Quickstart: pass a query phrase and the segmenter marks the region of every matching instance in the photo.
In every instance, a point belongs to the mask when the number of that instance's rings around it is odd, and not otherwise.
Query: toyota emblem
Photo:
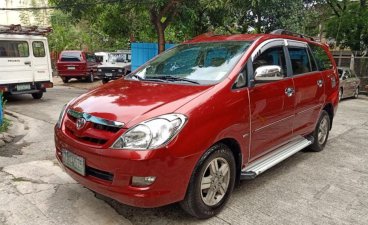
[[[83,118],[78,118],[76,122],[76,126],[77,130],[79,130],[83,129],[86,123],[86,120]]]

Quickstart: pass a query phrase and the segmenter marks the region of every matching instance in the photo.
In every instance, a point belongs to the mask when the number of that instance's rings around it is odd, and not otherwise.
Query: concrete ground
[[[242,182],[234,191],[233,195],[226,207],[218,216],[208,220],[199,221],[185,214],[177,204],[155,209],[140,209],[126,206],[101,196],[95,197],[92,193],[75,182],[64,173],[57,164],[54,157],[53,128],[62,106],[72,98],[85,92],[86,90],[63,86],[57,86],[47,92],[42,100],[36,101],[29,96],[19,96],[11,98],[7,105],[8,116],[16,121],[10,132],[17,135],[16,143],[0,150],[0,225],[21,224],[139,224],[269,224],[368,224],[368,98],[362,95],[358,100],[348,99],[340,103],[328,143],[324,151],[319,153],[300,152],[251,181]]]

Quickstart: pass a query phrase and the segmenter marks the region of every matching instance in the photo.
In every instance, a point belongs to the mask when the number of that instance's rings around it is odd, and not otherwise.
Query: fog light
[[[154,183],[156,179],[156,177],[154,176],[142,177],[138,177],[134,176],[133,178],[132,176],[132,186],[141,187],[145,187],[150,185]]]

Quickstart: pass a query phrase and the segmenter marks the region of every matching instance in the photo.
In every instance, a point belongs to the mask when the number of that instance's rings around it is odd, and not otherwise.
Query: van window
[[[324,49],[320,46],[314,44],[310,44],[311,49],[315,59],[319,68],[319,70],[323,71],[328,70],[333,68],[332,62],[331,61]]]
[[[256,58],[253,63],[253,71],[256,71],[257,68],[263,66],[276,65],[281,67],[282,69],[282,73],[286,78],[287,69],[287,65],[286,63],[284,51],[282,46],[278,46],[280,47],[273,47],[268,49]]]
[[[291,61],[293,72],[294,75],[302,74],[311,72],[311,67],[308,55],[307,50],[306,48],[295,48],[291,47],[287,49],[289,49],[289,53]]]
[[[82,60],[81,52],[62,52],[61,54],[60,61],[67,62],[78,62]]]
[[[7,58],[25,57],[29,57],[29,47],[27,42],[25,41],[9,41],[1,40],[0,43],[0,58],[4,58],[9,57]]]
[[[33,53],[34,57],[45,57],[46,54],[45,53],[44,43],[41,41],[35,41],[32,43]]]

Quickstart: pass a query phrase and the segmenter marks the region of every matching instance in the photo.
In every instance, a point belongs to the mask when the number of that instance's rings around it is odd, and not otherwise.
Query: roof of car
[[[307,42],[310,43],[314,43],[320,45],[321,43],[316,42],[308,38],[303,38],[289,35],[269,34],[245,34],[223,35],[215,35],[211,33],[208,33],[201,35],[194,38],[183,43],[186,44],[194,43],[211,42],[216,42],[237,41],[254,41],[260,38],[265,39],[263,40],[280,38],[284,39],[288,39]]]

